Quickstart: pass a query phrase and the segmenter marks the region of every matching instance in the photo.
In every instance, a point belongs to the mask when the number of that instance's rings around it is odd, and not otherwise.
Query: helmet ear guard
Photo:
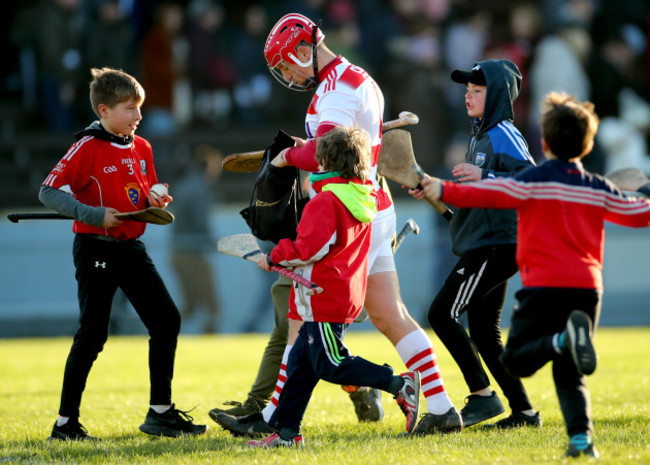
[[[281,83],[291,90],[306,91],[314,88],[318,82],[317,48],[325,37],[320,27],[301,14],[292,13],[284,16],[275,24],[267,38],[264,50],[264,55],[272,75]],[[284,62],[285,66],[295,71],[294,78],[298,75],[304,76],[305,82],[299,85],[294,79],[287,81],[277,67]],[[298,58],[296,50],[301,44],[311,46],[312,53],[309,61],[303,62]],[[306,76],[303,72],[292,65],[302,68],[313,66],[314,74],[313,78]]]

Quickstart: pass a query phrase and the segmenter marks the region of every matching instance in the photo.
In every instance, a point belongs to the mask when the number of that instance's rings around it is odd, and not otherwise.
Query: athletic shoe
[[[252,440],[247,442],[247,447],[264,448],[287,447],[304,446],[304,441],[303,436],[299,434],[295,435],[292,439],[288,440],[284,439],[277,433],[274,433],[261,440]]]
[[[404,373],[399,376],[405,381],[402,387],[394,398],[406,417],[406,431],[411,434],[414,428],[415,428],[419,412],[420,389],[421,383],[421,376],[419,372],[414,371],[412,372]]]
[[[582,456],[597,458],[599,457],[599,453],[591,442],[586,449],[578,449],[575,444],[570,443],[568,448],[564,455],[567,457],[576,458]]]
[[[596,370],[597,358],[592,342],[592,322],[588,315],[584,312],[576,310],[570,313],[566,327],[566,343],[578,371],[582,375],[590,375]]]
[[[460,413],[462,418],[463,426],[468,427],[499,415],[505,411],[505,410],[495,391],[494,390],[490,396],[483,396],[472,394],[465,399],[466,405],[462,408]]]
[[[216,422],[216,418],[217,414],[222,413],[237,417],[249,415],[255,413],[260,413],[265,406],[265,403],[256,399],[250,396],[243,403],[236,401],[227,401],[222,405],[229,405],[233,407],[225,409],[218,408],[214,408],[209,411],[210,418]]]
[[[489,426],[498,428],[499,429],[508,429],[525,426],[536,427],[542,427],[542,421],[540,413],[536,411],[535,415],[531,416],[525,414],[520,412],[513,412],[510,416],[498,421],[494,424]]]
[[[149,409],[144,423],[140,425],[139,430],[147,434],[156,436],[179,437],[195,436],[204,434],[207,429],[206,425],[193,424],[193,419],[188,412],[179,410],[175,408],[175,404],[172,404],[171,408],[162,413],[158,413],[151,408]]]
[[[384,411],[381,401],[381,390],[366,387],[346,386],[342,386],[343,390],[349,393],[350,399],[352,400],[357,418],[359,422],[377,422],[381,421],[384,415]]]
[[[455,407],[451,407],[446,413],[437,415],[431,413],[427,413],[422,416],[419,422],[411,434],[421,436],[434,434],[438,433],[442,434],[456,432],[460,432],[463,426],[462,419],[460,414]]]
[[[100,439],[95,437],[89,436],[85,427],[75,418],[70,418],[66,424],[59,426],[55,423],[51,434],[47,439],[47,441],[59,440],[63,441],[67,440],[74,441],[99,441]]]
[[[231,415],[221,413],[216,416],[215,421],[225,430],[229,431],[232,435],[237,437],[241,436],[258,437],[274,433],[277,431],[265,421],[261,413],[256,413],[240,417],[235,417]]]

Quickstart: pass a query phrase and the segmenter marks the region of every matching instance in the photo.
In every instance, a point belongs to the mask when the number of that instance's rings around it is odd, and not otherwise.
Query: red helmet
[[[293,90],[305,91],[313,88],[317,83],[317,63],[315,63],[315,49],[323,40],[325,36],[317,25],[305,16],[297,13],[292,13],[284,16],[275,24],[268,36],[264,50],[264,55],[271,73],[284,85]],[[307,80],[303,84],[293,80],[287,81],[277,67],[281,63],[295,71],[294,79],[297,73],[301,75]],[[312,47],[312,55],[307,62],[301,61],[296,55],[296,47],[303,42]],[[306,77],[300,70],[313,65],[315,78]]]

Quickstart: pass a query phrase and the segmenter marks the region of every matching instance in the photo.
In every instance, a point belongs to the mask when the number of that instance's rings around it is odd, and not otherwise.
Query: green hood
[[[331,192],[336,195],[356,219],[361,222],[366,223],[372,222],[375,217],[377,212],[377,208],[375,200],[372,194],[373,191],[372,186],[358,184],[350,181],[348,184],[342,184],[334,183],[325,185],[322,190]]]

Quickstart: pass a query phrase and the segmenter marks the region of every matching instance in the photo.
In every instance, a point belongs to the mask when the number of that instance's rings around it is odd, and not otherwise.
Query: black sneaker
[[[241,417],[236,417],[223,413],[219,413],[216,417],[215,421],[225,430],[229,431],[234,436],[238,437],[242,436],[253,437],[259,437],[269,435],[277,432],[275,428],[271,427],[264,419],[261,413],[256,413]]]
[[[505,418],[498,421],[493,425],[489,426],[495,427],[499,429],[507,429],[525,426],[536,427],[542,427],[542,421],[540,413],[536,411],[535,415],[531,416],[525,414],[520,412],[513,412],[511,415]]]
[[[573,310],[570,314],[567,322],[565,334],[566,334],[566,343],[578,371],[582,375],[590,375],[595,371],[597,362],[596,354],[592,342],[592,321],[586,313],[578,310]]]
[[[577,458],[583,456],[597,458],[599,457],[599,453],[591,442],[586,449],[578,449],[575,444],[570,443],[568,448],[565,454],[566,457]]]
[[[150,408],[148,412],[144,423],[140,425],[139,430],[145,433],[156,436],[176,437],[187,436],[197,436],[205,433],[207,429],[207,425],[198,425],[193,423],[193,419],[188,412],[179,410],[175,408],[175,404],[172,404],[171,408],[160,414]]]
[[[265,406],[265,403],[250,396],[243,403],[236,401],[228,401],[223,403],[233,407],[225,409],[219,408],[214,408],[209,411],[210,418],[216,422],[216,418],[219,413],[223,413],[237,417],[244,416],[255,413],[260,413]]]
[[[384,415],[384,411],[381,401],[381,390],[366,387],[346,386],[341,387],[347,392],[354,405],[355,412],[359,422],[377,422],[381,421]]]
[[[463,426],[468,427],[499,415],[505,411],[505,410],[495,391],[494,390],[490,396],[483,396],[472,394],[465,399],[466,405],[461,409],[460,413],[462,418]]]
[[[84,441],[99,440],[99,438],[89,436],[84,426],[76,419],[70,418],[66,424],[59,426],[55,423],[51,434],[47,439],[47,441],[59,440],[63,441],[67,440],[74,441]]]
[[[451,407],[446,413],[438,415],[430,413],[424,414],[414,429],[412,434],[421,436],[435,434],[443,434],[455,432],[459,432],[462,430],[463,424],[461,416],[455,407]]]

